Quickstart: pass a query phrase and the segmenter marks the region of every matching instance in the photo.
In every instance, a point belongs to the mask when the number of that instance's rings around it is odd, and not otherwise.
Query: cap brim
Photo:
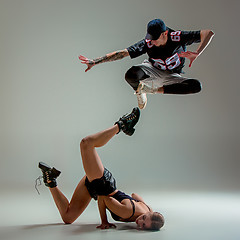
[[[153,40],[153,36],[151,34],[147,33],[145,37],[145,39],[152,40]]]

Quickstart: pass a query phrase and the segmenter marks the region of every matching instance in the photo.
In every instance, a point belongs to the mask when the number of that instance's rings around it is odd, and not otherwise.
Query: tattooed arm
[[[129,56],[127,49],[123,49],[125,50],[121,50],[110,53],[105,55],[105,56],[97,58],[92,60],[85,57],[81,55],[80,54],[79,59],[82,61],[80,62],[87,65],[87,69],[84,71],[86,72],[92,68],[93,66],[101,63],[114,61],[122,59],[125,57]]]

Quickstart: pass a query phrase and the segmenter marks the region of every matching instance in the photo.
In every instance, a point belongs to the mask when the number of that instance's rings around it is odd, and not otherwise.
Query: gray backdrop
[[[188,30],[211,29],[215,32],[215,37],[204,53],[195,61],[191,68],[185,67],[186,76],[199,79],[202,83],[203,89],[200,94],[184,96],[149,95],[146,109],[141,112],[141,118],[134,135],[130,138],[121,133],[99,152],[105,166],[109,168],[117,178],[119,188],[155,188],[159,190],[204,190],[219,191],[239,190],[239,80],[237,76],[239,46],[239,1],[207,0],[161,0],[123,0],[119,1],[107,0],[93,0],[89,1],[75,0],[0,0],[0,108],[1,112],[0,125],[0,189],[33,189],[35,178],[40,175],[37,165],[38,161],[44,161],[60,169],[63,173],[58,182],[64,188],[73,189],[84,174],[79,153],[79,141],[85,136],[110,126],[122,115],[137,105],[136,97],[124,79],[125,71],[134,64],[140,63],[146,56],[133,60],[129,58],[116,62],[99,65],[87,73],[83,72],[86,67],[77,59],[80,54],[90,58],[95,58],[116,50],[123,49],[140,40],[145,36],[147,22],[154,18],[162,18],[168,26],[174,29]],[[196,50],[196,44],[189,49]]]

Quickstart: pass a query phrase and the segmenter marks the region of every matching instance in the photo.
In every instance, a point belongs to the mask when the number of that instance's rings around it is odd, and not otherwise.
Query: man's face
[[[166,31],[162,33],[161,33],[160,37],[156,40],[151,40],[151,44],[158,47],[161,46],[165,45],[167,41],[168,37],[168,30]]]

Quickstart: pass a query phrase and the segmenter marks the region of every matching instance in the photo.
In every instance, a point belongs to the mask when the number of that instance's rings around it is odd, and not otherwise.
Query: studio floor
[[[12,240],[16,239],[20,240],[65,239],[72,240],[76,239],[93,240],[102,239],[107,240],[148,239],[174,240],[178,239],[191,240],[224,240],[228,239],[235,240],[240,240],[240,234],[239,227],[240,219],[240,193],[206,192],[150,192],[150,190],[140,193],[145,196],[145,200],[155,210],[161,211],[166,220],[166,224],[160,231],[156,232],[141,231],[136,229],[135,223],[117,223],[117,229],[101,230],[95,228],[99,223],[98,211],[96,202],[92,201],[86,211],[77,220],[73,225],[66,225],[63,224],[48,191],[42,188],[40,195],[33,191],[17,191],[12,192],[4,191],[1,193],[0,204],[0,210],[1,214],[0,223],[0,240]]]

